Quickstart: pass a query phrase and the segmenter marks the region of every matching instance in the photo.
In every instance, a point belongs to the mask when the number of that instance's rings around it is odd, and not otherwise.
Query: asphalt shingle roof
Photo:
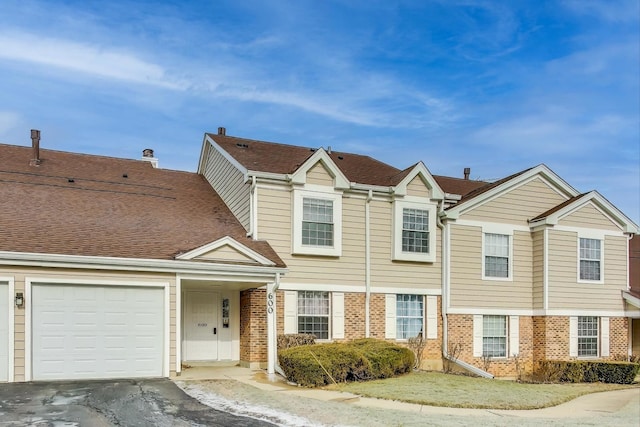
[[[202,176],[194,173],[153,168],[149,162],[40,149],[41,165],[31,166],[32,148],[0,144],[0,251],[152,259],[173,259],[177,255],[227,236],[231,237],[281,266],[285,265],[268,243],[247,238],[245,230]]]

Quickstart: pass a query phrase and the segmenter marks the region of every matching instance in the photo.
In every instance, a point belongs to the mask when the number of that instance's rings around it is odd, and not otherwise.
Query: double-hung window
[[[333,200],[310,198],[304,197],[303,202],[302,241],[302,245],[307,246],[313,246],[332,247],[334,240],[333,207]]]
[[[329,339],[329,328],[330,304],[329,293],[321,291],[299,291],[297,298],[297,309],[298,333],[311,334],[315,335],[317,339],[324,340]]]
[[[483,331],[482,354],[483,357],[507,357],[507,329],[506,316],[492,315],[485,315],[483,318]]]
[[[402,251],[412,253],[429,253],[429,210],[410,208],[403,208],[403,215],[402,238]]]
[[[484,278],[507,278],[511,277],[510,248],[510,235],[490,233],[484,233]]]
[[[598,317],[590,316],[580,316],[578,319],[578,357],[598,357]]]
[[[595,281],[601,281],[601,240],[588,238],[579,238],[579,276],[580,280]]]
[[[404,294],[400,294],[396,296],[396,339],[407,339],[412,338],[423,332],[423,323],[424,307],[422,295]]]

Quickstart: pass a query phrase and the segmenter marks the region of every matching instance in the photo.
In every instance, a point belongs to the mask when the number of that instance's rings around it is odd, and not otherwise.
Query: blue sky
[[[162,167],[195,171],[203,134],[224,125],[230,135],[372,155],[401,169],[422,159],[433,174],[461,176],[464,167],[472,167],[472,179],[494,180],[543,162],[580,191],[598,190],[635,222],[640,224],[640,8],[638,0],[477,1],[473,0],[231,1],[62,1],[2,0],[0,15],[0,143],[29,145],[29,128],[41,129],[43,148],[136,158],[148,147],[154,149]]]

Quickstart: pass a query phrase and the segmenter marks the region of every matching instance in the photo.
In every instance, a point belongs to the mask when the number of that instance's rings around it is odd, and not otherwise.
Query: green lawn
[[[340,384],[329,387],[363,396],[435,406],[495,409],[534,409],[552,406],[568,401],[585,394],[633,387],[638,385],[627,386],[614,384],[592,383],[568,384],[524,384],[511,381],[479,378],[433,372],[414,372],[400,377],[365,382]]]

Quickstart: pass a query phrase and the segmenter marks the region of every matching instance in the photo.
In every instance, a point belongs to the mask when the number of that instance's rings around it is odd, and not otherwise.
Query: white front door
[[[9,354],[8,350],[9,346],[9,322],[10,320],[8,315],[9,311],[9,304],[13,302],[10,299],[8,292],[8,285],[0,282],[0,382],[8,381]]]
[[[220,332],[218,326],[218,305],[219,297],[217,293],[206,291],[188,291],[185,293],[184,318],[184,360],[191,361],[195,361],[218,360],[218,337]]]

